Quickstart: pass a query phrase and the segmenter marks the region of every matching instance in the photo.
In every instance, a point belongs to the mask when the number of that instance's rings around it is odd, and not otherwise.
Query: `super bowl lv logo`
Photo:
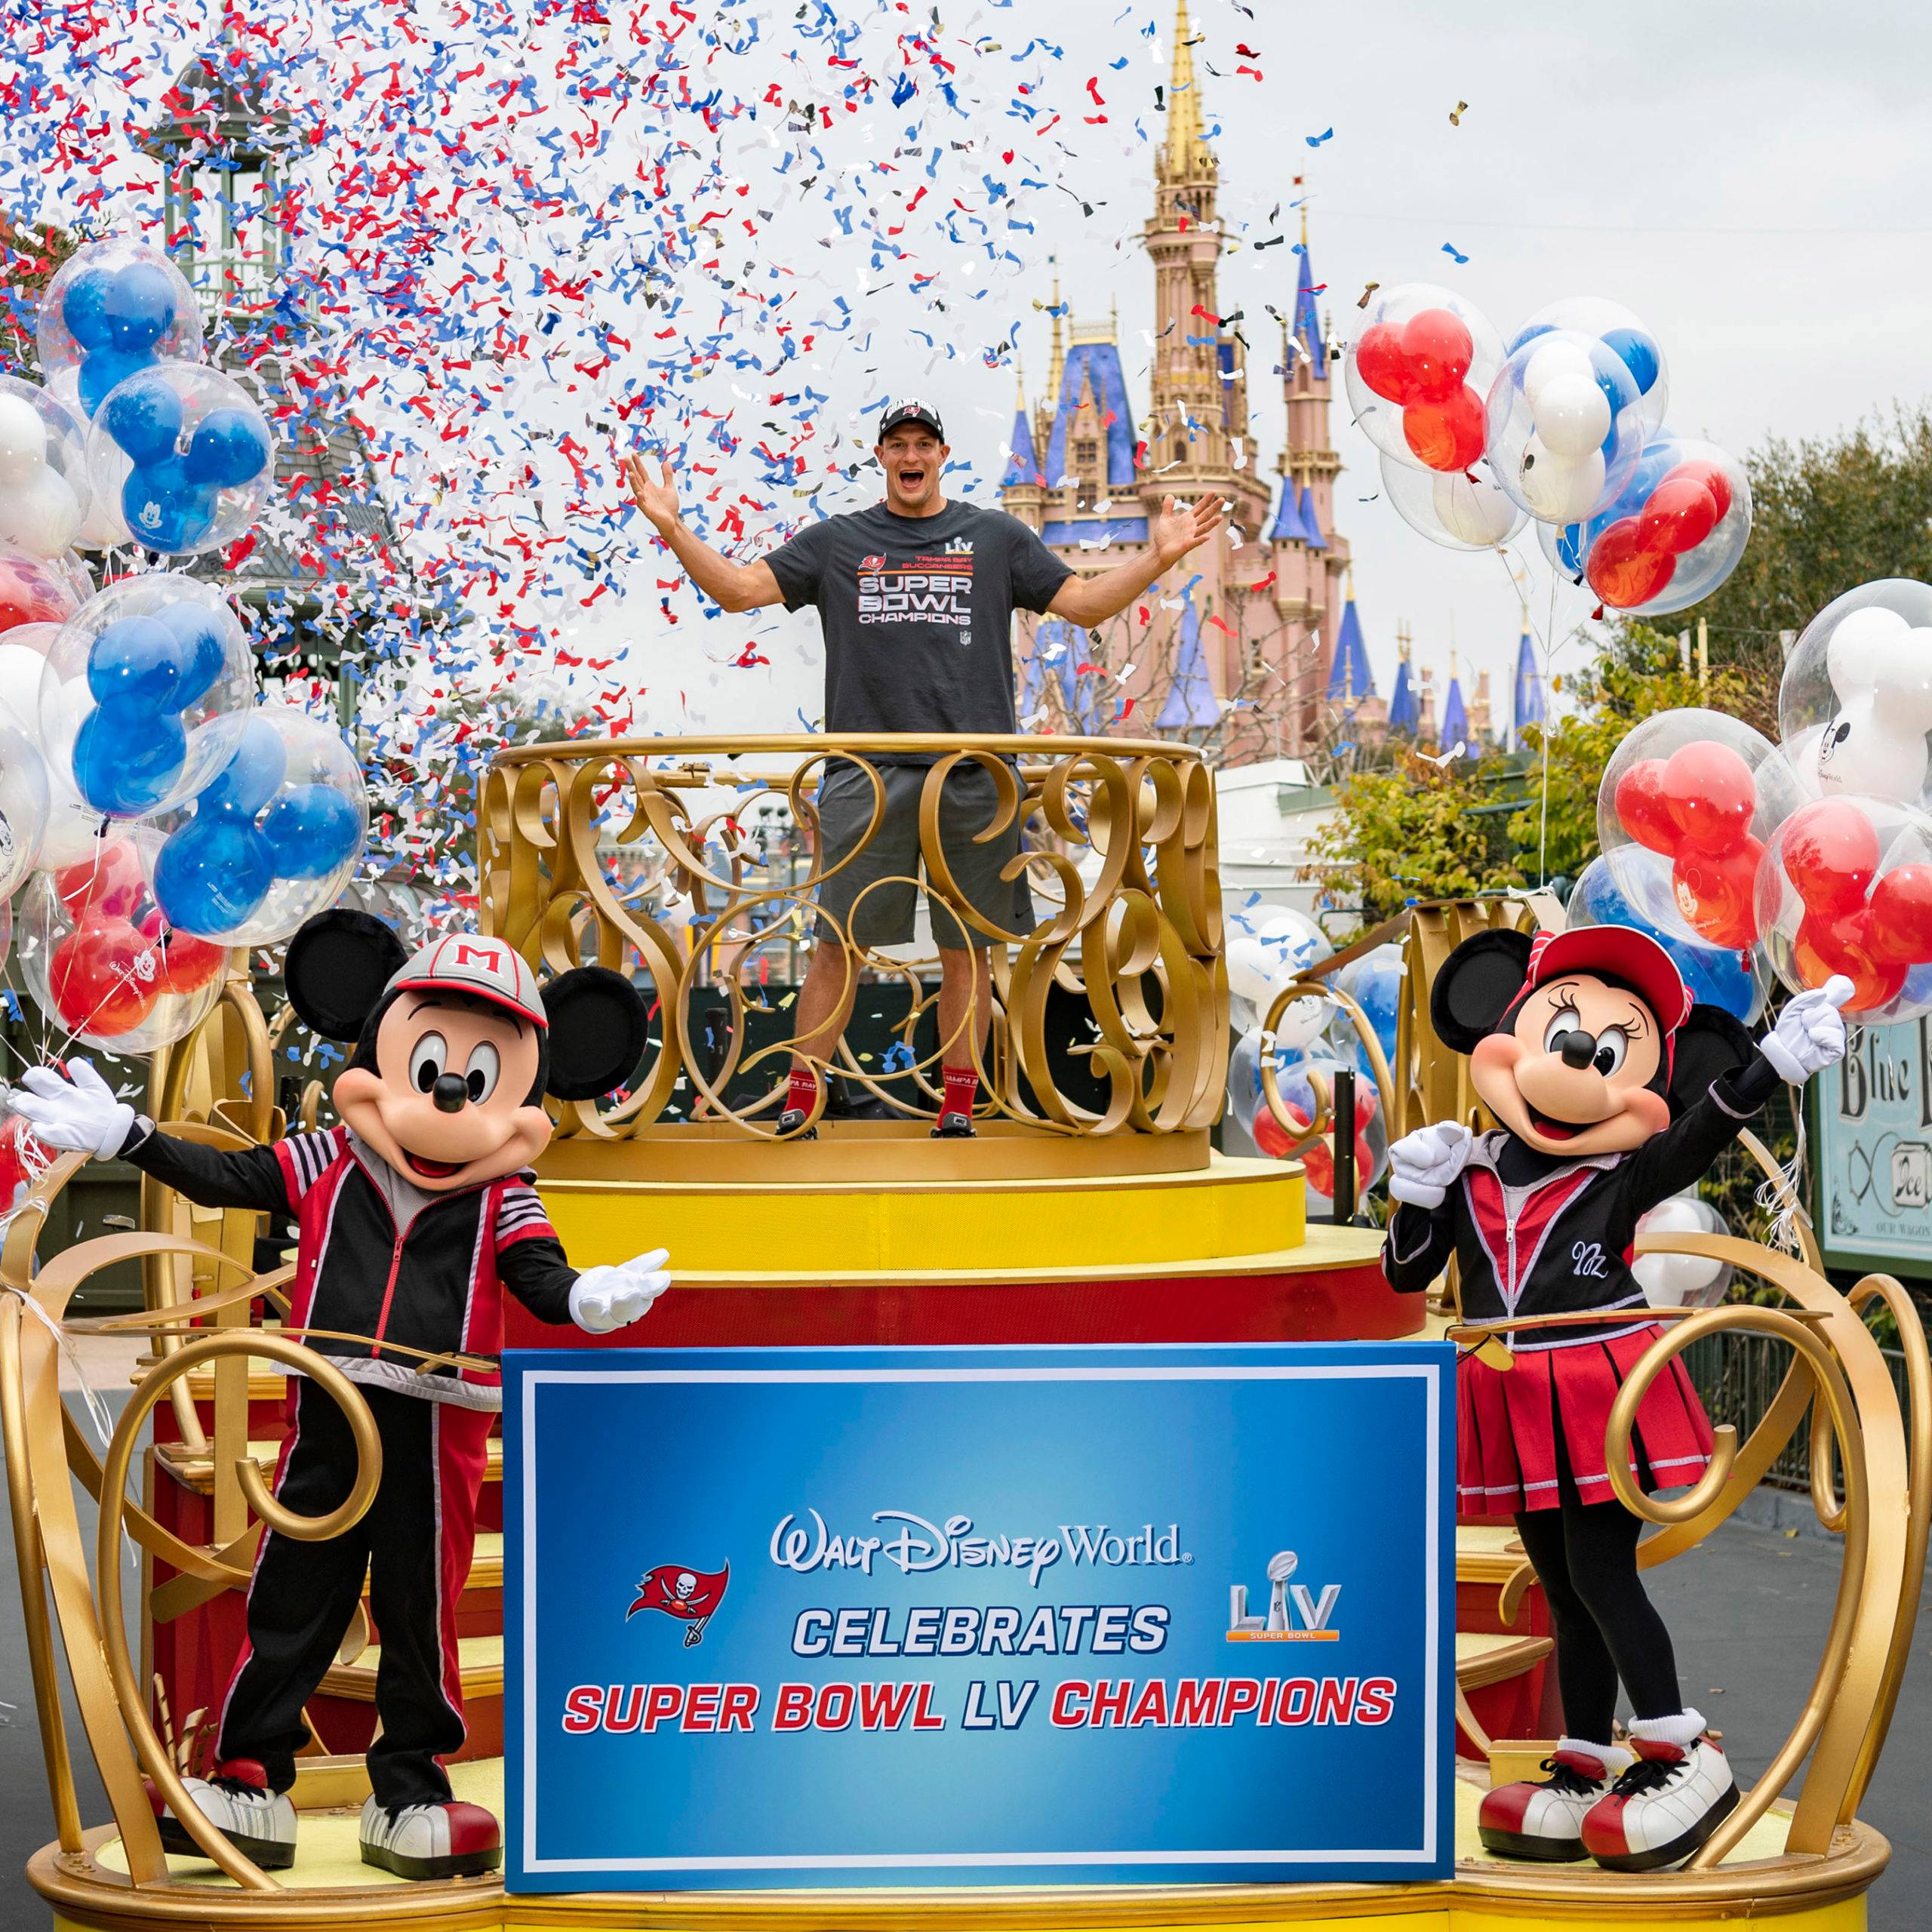
[[[721,1604],[728,1583],[729,1563],[716,1573],[707,1573],[675,1564],[659,1565],[648,1571],[638,1585],[639,1592],[626,1613],[626,1621],[641,1611],[655,1611],[686,1623],[684,1644],[688,1647],[701,1641],[705,1627]]]
[[[1304,1584],[1290,1583],[1298,1563],[1294,1551],[1282,1551],[1269,1558],[1265,1571],[1270,1591],[1266,1618],[1248,1614],[1247,1586],[1238,1583],[1231,1586],[1229,1626],[1226,1641],[1271,1642],[1337,1640],[1340,1633],[1328,1623],[1340,1595],[1340,1584],[1324,1585],[1316,1598]]]

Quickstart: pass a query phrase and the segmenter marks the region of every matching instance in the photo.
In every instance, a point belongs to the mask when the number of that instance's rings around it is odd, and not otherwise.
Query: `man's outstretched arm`
[[[1097,625],[1119,614],[1162,574],[1212,537],[1223,521],[1226,504],[1219,497],[1208,497],[1190,506],[1170,496],[1150,528],[1149,552],[1092,577],[1070,577],[1048,606],[1050,614],[1085,627]]]
[[[682,522],[676,490],[668,463],[660,463],[660,475],[653,480],[642,458],[634,455],[625,459],[626,472],[635,501],[697,587],[728,613],[742,612],[781,602],[783,594],[769,565],[761,561],[746,564],[728,559],[690,531]]]

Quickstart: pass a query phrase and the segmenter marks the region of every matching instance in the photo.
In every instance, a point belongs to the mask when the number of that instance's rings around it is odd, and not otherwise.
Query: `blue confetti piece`
[[[1316,149],[1333,138],[1335,129],[1331,126],[1318,135],[1304,137],[1306,145],[1311,149]]]

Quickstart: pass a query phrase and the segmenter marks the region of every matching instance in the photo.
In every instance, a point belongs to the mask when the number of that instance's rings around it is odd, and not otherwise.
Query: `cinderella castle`
[[[1238,317],[1220,309],[1217,269],[1228,239],[1217,211],[1220,165],[1204,135],[1186,0],[1177,0],[1164,140],[1155,158],[1155,208],[1143,232],[1155,276],[1149,408],[1140,421],[1129,398],[1115,319],[1072,321],[1054,282],[1047,394],[1029,405],[1023,383],[999,494],[1003,507],[1032,526],[1075,571],[1097,573],[1145,550],[1151,518],[1168,494],[1188,500],[1217,493],[1232,506],[1229,537],[1204,547],[1100,640],[1056,620],[1028,620],[1019,645],[1023,728],[1161,732],[1215,743],[1228,764],[1377,746],[1392,731],[1424,742],[1487,742],[1543,715],[1542,689],[1525,625],[1509,718],[1493,721],[1486,672],[1466,695],[1453,666],[1438,715],[1432,673],[1413,670],[1405,638],[1392,695],[1378,693],[1353,598],[1349,544],[1334,521],[1334,481],[1343,466],[1330,437],[1333,372],[1340,353],[1318,303],[1303,210],[1294,304],[1278,321],[1286,438],[1268,472],[1250,411],[1248,345]]]

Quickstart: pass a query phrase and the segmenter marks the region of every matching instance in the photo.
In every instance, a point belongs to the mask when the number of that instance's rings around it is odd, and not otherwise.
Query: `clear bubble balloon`
[[[121,384],[96,410],[88,440],[88,463],[95,491],[116,506],[134,543],[170,555],[193,555],[232,543],[251,525],[273,478],[272,440],[266,420],[246,389],[222,371],[198,365],[167,364],[142,371]]]
[[[1641,846],[1631,844],[1620,849],[1614,868],[1607,854],[1592,860],[1577,879],[1566,909],[1568,927],[1622,926],[1644,933],[1658,943],[1671,958],[1694,1000],[1727,1011],[1745,1025],[1754,1023],[1763,1011],[1772,978],[1763,946],[1721,947],[1689,940],[1661,923],[1677,910],[1671,859]]]
[[[95,595],[62,628],[48,656],[39,699],[40,740],[52,773],[90,808],[118,818],[139,817],[181,804],[203,789],[232,755],[256,694],[254,661],[241,624],[214,585],[176,573],[155,573],[120,581]]]
[[[1549,305],[1531,315],[1512,336],[1506,347],[1511,355],[1539,336],[1567,332],[1601,342],[1624,365],[1638,393],[1638,419],[1644,438],[1654,437],[1665,419],[1669,401],[1669,374],[1660,340],[1628,308],[1604,297],[1567,297]]]
[[[91,417],[113,388],[131,375],[165,362],[202,362],[205,353],[199,310],[187,281],[162,251],[127,236],[111,236],[82,247],[63,264],[41,297],[36,331],[39,367],[57,391],[66,386],[60,379],[71,371],[72,393],[85,414]]]
[[[1725,1297],[1734,1272],[1730,1263],[1693,1255],[1658,1254],[1637,1256],[1631,1269],[1649,1305],[1658,1308],[1718,1306]],[[1691,1191],[1668,1197],[1638,1218],[1637,1232],[1641,1235],[1725,1234],[1729,1231],[1721,1213]]]
[[[69,575],[54,561],[31,558],[15,552],[0,552],[0,636],[26,624],[63,624],[79,608],[82,600]]]
[[[1362,1009],[1391,1067],[1395,1058],[1398,1021],[1406,976],[1403,946],[1398,943],[1391,943],[1377,947],[1343,967],[1334,976],[1334,983]],[[1353,1024],[1343,1016],[1342,1022],[1353,1035]]]
[[[1354,418],[1378,449],[1400,463],[1436,472],[1457,473],[1470,468],[1484,451],[1484,400],[1501,359],[1501,340],[1482,312],[1457,294],[1435,285],[1413,282],[1377,293],[1345,357],[1344,378]]]
[[[1332,954],[1334,949],[1312,916],[1290,909],[1260,903],[1228,915],[1226,958],[1233,1024],[1243,1031],[1263,1018],[1277,992]]]
[[[169,932],[147,889],[137,839],[153,835],[143,829],[124,829],[88,861],[59,872],[40,872],[29,884],[22,899],[17,955],[29,992],[60,1037],[117,1054],[146,1054],[185,1037],[212,1009],[220,996],[226,957],[220,948]]]
[[[1779,721],[1787,752],[1806,788],[1820,794],[1850,792],[1932,810],[1932,587],[1912,580],[1888,579],[1863,585],[1835,599],[1807,626],[1787,660],[1780,692]]]
[[[91,504],[91,491],[85,460],[85,427],[57,397],[14,375],[0,375],[0,545],[28,556],[48,560],[60,557],[79,539]]]
[[[48,653],[61,626],[57,623],[23,624],[0,634],[0,721],[23,734],[31,742],[38,742],[38,695]]]
[[[1525,339],[1505,360],[1487,395],[1487,451],[1494,479],[1507,497],[1541,522],[1567,523],[1590,516],[1616,497],[1636,467],[1646,436],[1639,392],[1626,364],[1605,343],[1574,331],[1552,329]]]
[[[275,944],[289,937],[308,916],[334,903],[348,883],[366,838],[368,804],[361,769],[338,728],[297,709],[265,704],[248,718],[235,755],[192,803],[154,822],[162,838],[155,851],[152,883],[157,902],[174,928],[227,946]]]
[[[1798,801],[1784,782],[1789,776],[1769,740],[1740,720],[1715,711],[1686,707],[1656,713],[1635,726],[1614,751],[1600,783],[1597,808],[1598,841],[1620,891],[1660,929],[1681,940],[1736,949],[1747,949],[1761,937],[1755,906],[1758,867],[1772,831]],[[1667,861],[1671,891],[1661,902],[1655,895],[1656,869],[1627,857],[1636,848]]]
[[[1380,460],[1383,488],[1392,506],[1407,524],[1432,541],[1453,550],[1473,551],[1495,548],[1517,534],[1527,520],[1526,513],[1497,487],[1484,461],[1468,472],[1439,473],[1401,463],[1384,453]]]
[[[49,807],[48,774],[37,747],[23,734],[8,724],[0,724],[0,900],[9,897],[37,865],[47,828]]]
[[[1332,1103],[1336,1075],[1354,1069],[1338,1057],[1327,1053],[1298,1053],[1275,1049],[1276,1086],[1284,1107],[1299,1133],[1315,1118],[1318,1104],[1313,1079],[1324,1082]],[[1355,1192],[1358,1201],[1386,1171],[1387,1129],[1380,1096],[1372,1079],[1355,1072]],[[1290,1158],[1294,1139],[1268,1109],[1260,1089],[1260,1057],[1267,1051],[1265,1041],[1257,1039],[1251,1073],[1244,1060],[1244,1070],[1254,1084],[1255,1103],[1248,1132],[1259,1152],[1270,1158]],[[1333,1121],[1326,1134],[1291,1155],[1302,1162],[1309,1195],[1324,1205],[1332,1204],[1336,1189]]]
[[[1932,817],[1897,801],[1835,793],[1806,801],[1783,820],[1768,842],[1758,873],[1755,912],[1773,969],[1792,991],[1821,988],[1836,974],[1850,978],[1855,990],[1844,1012],[1869,1023],[1889,1023],[1932,1012]]]

